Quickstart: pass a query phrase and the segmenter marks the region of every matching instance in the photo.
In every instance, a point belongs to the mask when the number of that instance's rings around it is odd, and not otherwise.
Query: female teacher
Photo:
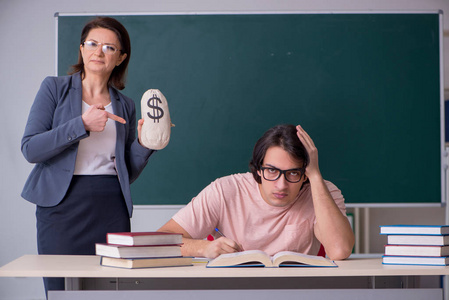
[[[130,231],[130,219],[133,207],[130,191],[130,185],[140,174],[154,150],[144,148],[135,137],[136,125],[136,117],[134,101],[117,91],[124,88],[125,76],[131,52],[129,35],[123,25],[113,18],[105,17],[97,17],[85,25],[81,34],[78,63],[72,67],[71,75],[59,77],[47,77],[40,87],[30,111],[21,145],[21,149],[26,159],[35,165],[23,189],[22,197],[36,205],[38,254],[48,254],[95,255],[95,243],[105,243],[107,232]],[[64,281],[60,278],[44,278],[45,290],[64,289]],[[143,120],[139,120],[137,128],[139,140]]]

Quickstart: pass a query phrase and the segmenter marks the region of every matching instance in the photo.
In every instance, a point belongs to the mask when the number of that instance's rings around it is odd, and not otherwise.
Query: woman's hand
[[[105,111],[103,104],[96,104],[91,106],[90,106],[88,110],[82,115],[82,118],[86,131],[95,132],[102,132],[104,129],[108,120],[111,119],[120,123],[126,124],[126,120],[118,116]]]
[[[139,144],[141,144],[142,146],[141,141],[141,133],[144,122],[144,119],[139,119],[138,124],[137,130],[138,132],[138,140]]]

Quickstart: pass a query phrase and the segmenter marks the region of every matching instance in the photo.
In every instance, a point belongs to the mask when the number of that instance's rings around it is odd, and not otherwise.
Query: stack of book
[[[192,265],[192,257],[183,257],[181,253],[182,235],[175,233],[151,232],[123,232],[119,233],[107,233],[107,243],[96,243],[96,255],[101,256],[100,264],[104,266],[127,268],[131,269],[136,268],[161,267],[178,266],[187,266]]]
[[[449,225],[390,225],[386,226],[380,226],[380,234],[387,235],[387,245],[385,245],[385,254],[383,257],[383,264],[429,265],[435,265],[444,266],[449,264]]]

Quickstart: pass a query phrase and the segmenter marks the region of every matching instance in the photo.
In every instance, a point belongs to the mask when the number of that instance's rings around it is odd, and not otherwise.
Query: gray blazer
[[[31,108],[21,145],[22,152],[27,161],[35,164],[26,182],[21,195],[25,199],[40,206],[47,207],[54,206],[61,202],[69,187],[74,171],[77,152],[80,140],[89,136],[89,132],[85,130],[81,117],[82,111],[82,89],[80,73],[76,73],[70,76],[48,77],[43,81]],[[133,101],[110,86],[109,90],[114,114],[123,117],[126,121],[126,125],[115,121],[117,134],[116,149],[116,167],[121,187],[127,206],[130,218],[132,215],[133,204],[131,199],[130,185],[140,174],[147,163],[149,158],[155,151],[141,146],[136,138],[136,120],[135,105]]]

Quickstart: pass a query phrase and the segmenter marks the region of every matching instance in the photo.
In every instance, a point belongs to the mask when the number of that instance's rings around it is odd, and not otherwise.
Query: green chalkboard
[[[440,64],[440,12],[429,13],[232,14],[198,15],[114,15],[128,29],[133,46],[125,94],[135,99],[140,117],[140,101],[144,92],[151,88],[158,88],[167,98],[174,127],[169,145],[154,155],[137,181],[131,185],[134,204],[185,204],[215,178],[234,173],[246,172],[255,142],[269,127],[282,123],[301,124],[312,137],[319,150],[320,167],[325,178],[335,183],[342,191],[347,203],[362,204],[405,203],[437,203],[442,201],[442,138]],[[63,76],[77,60],[81,28],[92,16],[72,16],[59,14],[58,19],[58,73]]]

